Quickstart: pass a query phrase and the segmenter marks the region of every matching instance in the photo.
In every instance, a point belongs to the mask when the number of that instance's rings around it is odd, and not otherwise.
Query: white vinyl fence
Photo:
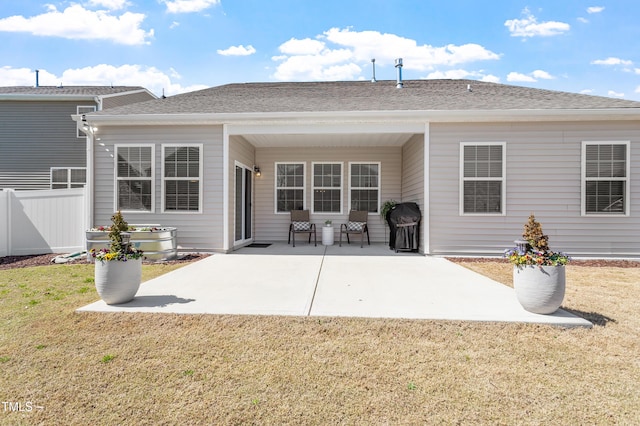
[[[27,255],[51,253],[72,253],[85,249],[85,238],[86,222],[85,207],[86,193],[84,188],[68,189],[19,191],[8,189],[0,190],[0,257],[12,255]]]

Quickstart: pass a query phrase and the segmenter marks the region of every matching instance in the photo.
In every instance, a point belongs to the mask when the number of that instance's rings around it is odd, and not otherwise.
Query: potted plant
[[[325,220],[325,226],[327,227],[331,227],[332,225],[332,220]]]
[[[525,310],[540,314],[549,314],[555,312],[561,305],[564,298],[565,288],[565,267],[571,258],[564,253],[550,250],[548,244],[548,236],[543,233],[541,224],[537,221],[532,213],[524,227],[523,240],[516,240],[517,247],[505,251],[505,257],[514,265],[513,276],[514,289],[518,300]]]
[[[96,289],[101,298],[108,304],[116,304],[128,302],[134,298],[139,288],[141,280],[143,252],[129,244],[130,234],[126,232],[129,228],[119,210],[111,217],[112,223],[109,233],[110,242],[108,248],[98,249],[93,249],[89,252],[95,261],[95,283]]]

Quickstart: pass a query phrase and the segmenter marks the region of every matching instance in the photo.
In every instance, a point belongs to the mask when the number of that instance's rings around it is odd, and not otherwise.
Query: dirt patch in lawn
[[[50,265],[54,266],[59,264],[53,262],[53,259],[57,256],[65,254],[44,254],[17,256],[10,256],[0,257],[0,270],[4,269],[21,268],[37,266],[43,266]],[[210,254],[196,253],[188,253],[184,254],[181,254],[178,259],[154,262],[144,260],[144,263],[151,263],[174,264],[188,263],[199,260],[208,256]],[[67,264],[87,263],[86,258],[78,258],[66,263]]]

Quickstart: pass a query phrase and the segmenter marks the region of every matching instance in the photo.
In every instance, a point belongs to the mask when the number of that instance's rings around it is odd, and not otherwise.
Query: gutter
[[[375,122],[405,123],[414,122],[448,123],[467,122],[513,122],[550,121],[554,122],[569,121],[593,121],[604,120],[627,121],[640,120],[640,108],[610,108],[604,109],[501,110],[470,110],[380,111],[274,112],[261,113],[189,113],[137,114],[115,115],[103,114],[87,116],[87,121],[93,124],[108,125],[199,125],[243,124],[294,123],[300,124],[311,123],[352,123]]]

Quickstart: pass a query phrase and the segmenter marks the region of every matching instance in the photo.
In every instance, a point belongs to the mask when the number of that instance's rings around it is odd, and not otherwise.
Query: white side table
[[[326,246],[333,245],[334,243],[334,229],[333,225],[329,225],[331,226],[323,226],[322,229],[322,244]]]

